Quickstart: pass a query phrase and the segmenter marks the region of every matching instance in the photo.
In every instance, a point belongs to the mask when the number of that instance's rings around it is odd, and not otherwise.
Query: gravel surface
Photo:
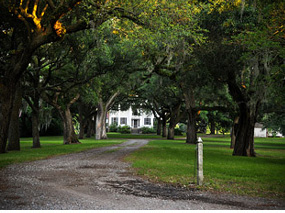
[[[215,194],[191,189],[181,188],[160,184],[155,184],[141,178],[133,175],[129,163],[123,162],[122,158],[149,142],[146,140],[129,140],[123,144],[90,150],[78,153],[70,154],[32,162],[13,165],[0,170],[0,210],[26,209],[41,210],[74,210],[78,209],[85,210],[119,210],[123,209],[136,210],[146,210],[151,209],[168,210],[173,209],[178,210],[183,209],[187,210],[192,209],[198,210],[203,209],[285,209],[284,200],[273,200],[238,196],[226,194]]]

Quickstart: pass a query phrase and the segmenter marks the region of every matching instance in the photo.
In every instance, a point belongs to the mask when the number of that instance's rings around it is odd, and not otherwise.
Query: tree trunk
[[[210,134],[215,134],[215,125],[216,127],[214,120],[213,120],[211,121],[210,122]]]
[[[79,126],[80,124],[79,130],[80,128],[79,133],[79,139],[84,139],[85,131],[86,123],[86,119],[83,118],[83,113],[82,104],[80,103],[78,108],[79,114]]]
[[[96,137],[94,137],[98,140],[103,139],[107,139],[106,128],[106,118],[108,110],[112,107],[116,98],[120,93],[119,91],[118,91],[111,95],[106,103],[104,103],[102,99],[99,101],[97,114],[96,119]]]
[[[106,118],[107,112],[106,110],[104,114],[103,113],[102,124],[102,137],[101,135],[102,139],[107,139],[106,123]]]
[[[167,124],[165,116],[162,121],[162,137],[166,137],[167,135]]]
[[[175,126],[171,125],[169,125],[168,130],[167,139],[170,140],[174,140],[174,136],[175,136],[174,132]]]
[[[83,110],[83,105],[80,101],[79,104],[78,108],[79,120],[79,126],[80,124],[79,130],[80,128],[79,133],[79,139],[84,139],[85,130],[86,124],[86,119],[84,119],[83,112],[84,108]]]
[[[234,148],[233,155],[238,156],[246,156],[255,157],[254,146],[254,129],[256,117],[255,118],[255,113],[250,110],[250,107],[247,107],[246,103],[243,103],[239,105],[240,111],[238,126],[236,134],[236,138]]]
[[[210,134],[215,134],[215,126],[216,128],[214,117],[213,112],[209,112],[208,116],[210,125]]]
[[[33,140],[33,144],[32,148],[39,148],[41,147],[40,140],[40,132],[39,134],[40,126],[39,118],[40,108],[40,96],[38,92],[36,92],[33,98],[33,103],[26,99],[30,105],[32,109],[32,130]],[[36,81],[39,82],[39,79]]]
[[[187,114],[188,118],[187,124],[186,143],[192,144],[196,144],[197,143],[197,139],[196,124],[196,112],[195,112],[191,110],[187,110]]]
[[[90,130],[91,136],[95,136],[96,132],[96,122],[97,112],[94,118],[95,119],[91,121],[91,132]]]
[[[239,86],[236,82],[235,76],[233,72],[228,72],[228,85],[229,91],[231,95],[239,107],[239,119],[237,127],[234,131],[236,131],[235,135],[236,135],[233,154],[235,156],[246,156],[255,157],[254,146],[254,128],[256,120],[258,109],[261,99],[255,97],[249,96],[241,90]]]
[[[181,113],[181,108],[182,104],[180,103],[179,103],[176,105],[171,109],[170,110],[170,119],[169,123],[168,134],[167,139],[172,139],[170,140],[174,139],[174,131],[176,124],[180,121],[181,117],[185,114],[183,113]]]
[[[160,118],[158,118],[157,121],[158,121],[157,124],[157,132],[156,130],[157,135],[161,135],[162,122]]]
[[[239,117],[236,117],[234,120],[231,132],[231,143],[230,148],[233,149],[235,145],[236,139],[236,137],[238,126]]]
[[[104,106],[103,102],[100,102],[99,105],[96,118],[96,140],[107,139],[106,128],[106,119],[107,111],[106,106]]]
[[[13,103],[15,94],[15,90],[16,86],[15,86],[14,82],[0,82],[0,153],[6,153],[7,140],[8,136],[10,121],[13,107]]]
[[[196,121],[196,117],[197,111],[192,110],[195,106],[194,89],[193,90],[192,86],[184,85],[182,82],[181,86],[183,93],[183,95],[185,99],[185,103],[187,115],[187,122],[186,143],[193,144],[197,143]]]
[[[75,133],[72,120],[72,116],[69,108],[66,108],[64,112],[61,113],[62,115],[64,130],[64,144],[69,144],[80,143]]]
[[[86,121],[85,123],[82,119],[80,122],[80,124],[79,139],[84,139],[85,132],[85,128],[86,124],[85,126]]]
[[[92,119],[93,118],[89,118],[87,122],[87,129],[86,138],[90,138],[93,131],[94,131],[94,127],[93,123],[94,123]]]
[[[22,103],[22,94],[21,89],[18,84],[13,105],[13,109],[11,114],[11,118],[9,128],[9,134],[8,145],[7,150],[9,151],[16,150],[20,150],[20,131],[19,126],[20,128],[19,116],[20,110]]]
[[[33,144],[32,148],[40,148],[41,146],[40,142],[39,125],[39,108],[37,111],[33,110],[32,115],[32,130],[33,140]]]

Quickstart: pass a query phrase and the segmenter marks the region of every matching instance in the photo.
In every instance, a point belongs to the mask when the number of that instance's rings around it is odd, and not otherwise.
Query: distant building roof
[[[255,123],[255,128],[264,128],[264,125],[260,123]]]

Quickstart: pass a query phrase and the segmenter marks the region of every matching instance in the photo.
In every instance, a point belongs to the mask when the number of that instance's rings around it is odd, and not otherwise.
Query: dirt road
[[[213,194],[206,192],[196,191],[159,184],[153,184],[136,176],[132,175],[129,164],[120,160],[125,156],[149,142],[145,140],[129,140],[123,144],[86,151],[78,153],[55,157],[49,159],[26,163],[19,164],[10,166],[4,169],[0,170],[0,210],[21,209],[44,209],[48,210],[69,209],[111,210],[130,209],[138,210],[157,209],[228,209],[285,209],[285,205],[280,201],[221,194]]]

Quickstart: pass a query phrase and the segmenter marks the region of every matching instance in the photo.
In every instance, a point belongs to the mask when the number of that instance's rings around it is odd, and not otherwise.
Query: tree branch
[[[73,104],[80,98],[80,94],[78,92],[75,97],[67,104],[67,108],[71,108],[69,107]]]
[[[109,99],[106,104],[106,109],[109,109],[113,103],[115,99],[120,93],[119,91],[118,91],[114,93]]]

